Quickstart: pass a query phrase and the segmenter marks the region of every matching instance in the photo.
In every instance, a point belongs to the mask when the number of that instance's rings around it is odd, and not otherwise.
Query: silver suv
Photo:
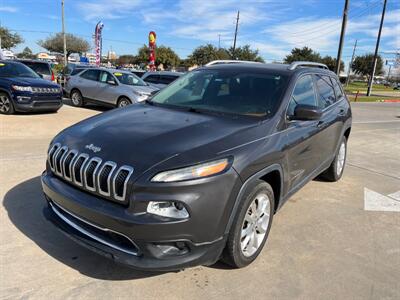
[[[71,99],[74,106],[82,106],[88,103],[102,104],[104,105],[121,107],[146,100],[152,94],[158,91],[158,88],[151,86],[135,75],[128,71],[114,69],[98,68],[90,68],[82,71],[75,75],[70,77],[66,83],[64,88],[66,93]]]

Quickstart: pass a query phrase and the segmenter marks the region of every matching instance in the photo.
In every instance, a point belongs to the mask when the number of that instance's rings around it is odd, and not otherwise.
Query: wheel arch
[[[116,102],[117,106],[119,102],[122,98],[124,98],[128,99],[131,103],[132,104],[135,102],[129,97],[125,95],[120,95],[117,99],[117,104]]]
[[[282,192],[283,182],[283,172],[282,168],[280,164],[273,164],[259,171],[248,178],[243,184],[235,200],[234,206],[232,210],[225,230],[225,234],[228,234],[232,225],[233,221],[238,209],[240,201],[248,185],[256,180],[262,180],[270,184],[273,190],[274,194],[274,200],[275,212],[276,212],[280,204]]]

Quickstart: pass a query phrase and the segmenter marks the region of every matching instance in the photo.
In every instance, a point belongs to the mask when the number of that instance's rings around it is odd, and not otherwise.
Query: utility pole
[[[350,75],[350,71],[352,67],[352,65],[354,58],[357,45],[357,41],[359,40],[356,39],[353,49],[353,51],[351,59],[349,65],[348,72],[345,85],[347,88],[349,81]]]
[[[235,57],[236,44],[237,36],[238,28],[239,20],[239,16],[240,12],[239,11],[237,12],[236,25],[234,38],[233,49],[232,53],[234,57],[232,58],[235,59]]]
[[[218,49],[222,48],[220,46],[221,34],[218,34]]]
[[[372,69],[369,80],[367,92],[367,96],[370,96],[371,94],[373,82],[373,80],[375,73],[377,61],[378,52],[379,48],[380,41],[382,29],[385,15],[387,0],[384,0],[383,8],[382,13],[379,30],[377,39],[373,62]]]
[[[345,33],[347,22],[348,10],[349,0],[345,0],[345,4],[343,12],[342,24],[341,31],[339,46],[337,56],[336,68],[335,72],[339,77],[340,69],[340,65],[342,53],[343,44],[344,40]]]
[[[66,41],[65,29],[64,12],[64,0],[62,0],[62,26],[63,44],[63,48],[64,64],[65,68],[67,65],[67,58]]]

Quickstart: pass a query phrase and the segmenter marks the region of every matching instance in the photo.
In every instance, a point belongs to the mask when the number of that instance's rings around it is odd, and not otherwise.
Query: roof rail
[[[327,65],[320,63],[305,61],[295,61],[291,63],[288,68],[290,70],[294,70],[298,67],[304,66],[315,67],[321,68],[329,70],[329,69],[327,66]]]
[[[260,64],[260,62],[251,61],[237,60],[215,60],[210,62],[204,65],[207,66],[208,66],[220,64],[224,64],[241,63],[253,63]]]

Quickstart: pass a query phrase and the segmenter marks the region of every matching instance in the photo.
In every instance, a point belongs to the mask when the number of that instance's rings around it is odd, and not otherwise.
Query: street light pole
[[[367,96],[370,96],[371,94],[373,82],[373,80],[375,73],[377,61],[378,52],[379,48],[380,41],[382,29],[385,15],[387,0],[384,0],[383,8],[382,13],[380,25],[377,40],[376,45],[373,62],[372,69],[369,80],[367,92]]]
[[[343,12],[343,16],[342,23],[340,39],[338,51],[337,55],[336,68],[335,73],[339,76],[340,71],[340,67],[342,52],[343,45],[345,33],[347,22],[348,10],[349,0],[345,0],[345,4]]]
[[[233,49],[232,53],[233,57],[234,60],[235,58],[236,42],[238,29],[239,19],[239,12],[240,14],[239,10],[237,13],[236,24],[234,38]]]
[[[64,0],[62,0],[62,26],[63,44],[63,50],[64,62],[64,66],[67,66],[67,58],[66,41],[65,29],[64,12]]]
[[[356,39],[354,46],[352,55],[351,60],[349,64],[348,72],[345,85],[347,88],[349,81],[350,75],[350,71],[352,67],[352,65],[354,58],[357,45],[357,41]]]

